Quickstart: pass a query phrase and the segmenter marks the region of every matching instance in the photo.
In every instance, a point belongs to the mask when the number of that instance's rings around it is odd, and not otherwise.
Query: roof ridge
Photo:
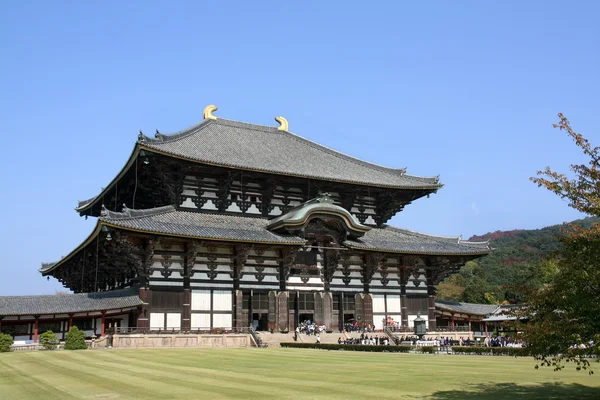
[[[169,205],[147,209],[131,209],[127,207],[123,203],[123,211],[120,212],[108,210],[103,206],[101,213],[100,219],[105,220],[109,219],[118,220],[129,219],[133,219],[157,215],[166,213],[176,211],[175,207],[173,205]]]
[[[138,136],[138,142],[147,143],[153,143],[170,142],[185,138],[186,137],[197,132],[197,131],[215,121],[211,119],[205,119],[200,122],[182,130],[167,134],[160,133],[157,128],[156,133],[154,139],[146,135],[141,131]]]

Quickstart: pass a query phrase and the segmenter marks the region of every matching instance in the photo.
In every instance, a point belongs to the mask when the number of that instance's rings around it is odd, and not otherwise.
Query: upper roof
[[[436,299],[435,306],[440,309],[454,312],[477,315],[486,316],[494,313],[501,306],[489,304],[466,303],[453,301],[439,300]]]
[[[54,295],[20,296],[0,296],[0,316],[23,315],[42,315],[55,314],[74,313],[120,309],[135,307],[143,304],[138,295],[137,289],[132,288],[118,290],[98,293],[65,294]]]
[[[406,169],[388,168],[355,158],[316,143],[292,133],[275,127],[252,124],[219,118],[213,119],[207,118],[200,123],[185,130],[168,135],[158,133],[154,139],[140,134],[138,142],[142,148],[152,151],[193,161],[233,168],[366,185],[410,189],[429,189],[433,191],[441,187],[438,177],[422,177],[406,174]]]

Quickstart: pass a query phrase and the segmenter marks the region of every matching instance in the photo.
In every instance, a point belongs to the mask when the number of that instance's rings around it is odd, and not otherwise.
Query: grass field
[[[557,373],[547,369],[535,370],[533,359],[493,357],[347,352],[298,349],[164,349],[160,350],[115,350],[0,353],[0,400],[97,398],[110,399],[194,399],[239,398],[249,399],[278,398],[312,399],[321,398],[368,399],[501,399],[600,399],[600,367],[595,375],[575,371],[572,367]]]

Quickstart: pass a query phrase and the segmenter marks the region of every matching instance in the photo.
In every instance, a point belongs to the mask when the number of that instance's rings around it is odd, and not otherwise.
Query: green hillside
[[[526,297],[527,292],[551,281],[556,268],[552,260],[552,254],[561,248],[559,238],[565,226],[561,224],[534,230],[524,230],[498,231],[479,236],[472,236],[470,240],[479,241],[490,240],[491,246],[495,249],[493,253],[477,261],[467,263],[458,274],[451,276],[439,285],[437,297],[441,299],[462,301],[478,303],[493,303],[506,301],[512,303],[522,302]],[[576,225],[587,228],[600,221],[598,217],[590,217],[571,222]]]

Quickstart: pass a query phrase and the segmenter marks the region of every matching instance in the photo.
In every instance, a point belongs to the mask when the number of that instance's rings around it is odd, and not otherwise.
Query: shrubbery
[[[73,326],[70,331],[66,334],[65,345],[65,350],[80,350],[89,348],[85,342],[85,333],[75,326]]]
[[[465,347],[453,346],[452,349],[455,354],[464,354],[487,355],[497,355],[520,356],[531,356],[531,352],[529,348],[507,347]]]
[[[11,335],[7,334],[0,333],[0,352],[8,352],[13,342],[13,338]]]
[[[435,346],[421,346],[417,348],[419,352],[425,353],[432,354],[436,353],[437,349],[437,347]]]
[[[397,352],[404,353],[408,352],[412,348],[409,346],[375,345],[359,345],[337,344],[328,344],[306,343],[301,343],[288,342],[284,343],[280,343],[280,347],[295,348],[308,348],[312,349],[335,350],[360,351],[369,352]]]
[[[57,337],[54,333],[53,331],[49,330],[40,335],[39,340],[39,342],[45,349],[50,350],[55,349],[56,347],[59,343],[59,341]]]

